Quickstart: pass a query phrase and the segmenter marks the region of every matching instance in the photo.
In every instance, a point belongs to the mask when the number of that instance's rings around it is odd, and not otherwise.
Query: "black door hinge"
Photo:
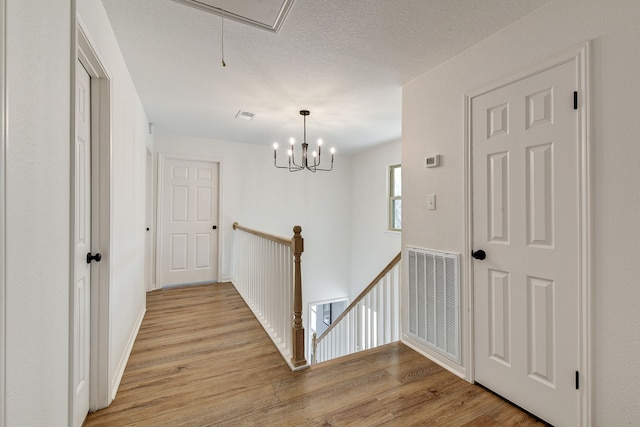
[[[574,110],[577,110],[578,108],[578,92],[576,91],[574,91],[573,96],[573,106]]]
[[[579,390],[579,371],[575,371],[575,386],[576,390]]]

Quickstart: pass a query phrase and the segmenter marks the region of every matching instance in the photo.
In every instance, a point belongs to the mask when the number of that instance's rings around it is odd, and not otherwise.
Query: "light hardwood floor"
[[[88,415],[85,426],[395,426],[520,426],[543,425],[515,407],[477,386],[467,383],[400,343],[393,344],[317,365],[302,371],[292,373],[260,325],[231,284],[215,284],[156,291],[147,294],[147,311],[116,397],[111,407]]]

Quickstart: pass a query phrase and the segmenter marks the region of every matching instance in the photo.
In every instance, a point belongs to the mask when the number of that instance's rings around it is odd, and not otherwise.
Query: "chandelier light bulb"
[[[319,147],[320,146],[324,143],[323,142],[322,139],[318,139],[317,143]]]
[[[273,145],[274,150],[277,150],[279,146],[277,142],[274,142]]]
[[[288,156],[291,157],[293,153],[293,152],[290,148],[287,152]]]
[[[335,149],[333,146],[330,150],[331,154],[333,155],[335,153]]]
[[[317,157],[317,153],[318,152],[314,151],[312,153],[313,158],[316,158]]]
[[[292,136],[289,141],[289,143],[293,146],[295,144],[295,140]]]

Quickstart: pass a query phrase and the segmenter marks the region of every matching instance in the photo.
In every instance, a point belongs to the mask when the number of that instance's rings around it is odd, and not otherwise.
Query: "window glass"
[[[395,166],[397,167],[392,167],[393,175],[393,181],[394,185],[392,189],[392,196],[395,196],[400,197],[401,195],[401,166]]]
[[[401,199],[402,191],[401,184],[402,186],[401,173],[401,165],[393,165],[389,167],[389,229],[395,231],[401,230]]]

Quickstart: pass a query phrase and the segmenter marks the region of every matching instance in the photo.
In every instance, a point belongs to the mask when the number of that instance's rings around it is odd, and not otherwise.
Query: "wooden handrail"
[[[274,235],[242,226],[237,222],[233,222],[233,229],[236,230],[236,229],[258,236],[274,242],[279,243],[286,245],[290,245],[293,239]]]
[[[352,308],[356,306],[377,283],[400,261],[401,257],[401,251],[389,263],[376,277],[340,315],[320,336],[315,339],[315,343],[320,342],[338,323],[341,319],[347,315]]]

